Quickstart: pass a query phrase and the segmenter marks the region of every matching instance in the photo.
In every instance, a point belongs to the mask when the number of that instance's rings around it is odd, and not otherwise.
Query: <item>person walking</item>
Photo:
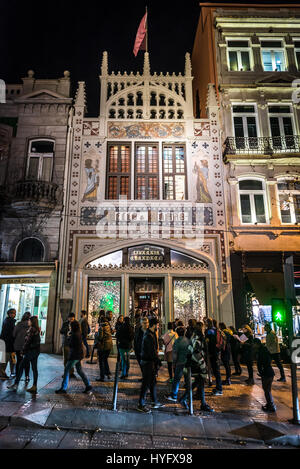
[[[81,312],[81,318],[79,322],[81,327],[82,341],[86,349],[86,358],[88,358],[90,357],[90,353],[89,346],[87,342],[87,338],[90,333],[90,327],[88,321],[87,311],[83,310]]]
[[[13,332],[14,342],[14,348],[16,355],[17,359],[16,368],[16,377],[18,373],[22,359],[23,359],[22,355],[23,347],[24,349],[26,335],[29,328],[29,320],[31,316],[31,312],[25,312],[21,320],[16,324]],[[29,361],[24,365],[25,375],[25,383],[28,383],[30,379],[29,377],[30,367],[30,363]]]
[[[134,339],[134,349],[135,355],[142,372],[141,361],[142,343],[144,335],[149,326],[149,322],[148,318],[145,316],[141,318],[140,323],[140,327],[136,329]],[[138,380],[142,382],[142,379]]]
[[[162,340],[164,344],[165,348],[165,359],[167,362],[169,377],[169,382],[172,383],[173,379],[173,346],[175,341],[178,337],[178,334],[174,331],[173,326],[173,322],[168,322],[168,332],[167,332],[162,336]]]
[[[221,349],[221,360],[224,366],[226,373],[226,379],[221,383],[224,385],[231,385],[231,370],[230,363],[231,345],[232,331],[228,328],[226,327],[225,323],[221,322],[219,325],[220,330],[221,330],[224,335],[224,343]]]
[[[14,340],[13,333],[15,326],[16,321],[15,319],[16,313],[16,309],[12,308],[7,311],[7,316],[3,323],[0,339],[4,341],[6,349],[5,362],[0,364],[0,379],[5,380],[10,378],[6,373],[7,365],[9,361],[10,367],[10,375],[11,377],[15,376],[15,369],[16,361],[14,347]]]
[[[189,339],[191,338],[196,327],[197,323],[196,319],[192,319],[194,318],[188,320],[188,327],[186,329],[185,336]]]
[[[66,394],[68,386],[69,380],[69,374],[71,369],[75,367],[78,374],[81,378],[85,386],[84,393],[89,393],[92,389],[90,383],[81,366],[81,361],[84,356],[84,354],[81,329],[80,324],[78,321],[75,320],[71,322],[71,332],[69,340],[69,354],[67,362],[65,367],[63,379],[61,387],[54,393],[61,394]]]
[[[220,336],[217,329],[213,324],[213,320],[211,318],[207,318],[206,322],[207,328],[205,332],[205,336],[207,343],[207,347],[208,355],[212,371],[215,377],[216,381],[216,386],[212,391],[214,395],[222,395],[223,393],[222,388],[222,384],[220,370],[220,353],[221,345]]]
[[[243,328],[243,332],[247,339],[247,340],[243,341],[242,344],[242,354],[243,360],[247,367],[248,373],[248,379],[245,381],[247,385],[254,385],[253,370],[253,334],[252,330],[249,325],[245,325]],[[243,337],[242,335],[241,338]]]
[[[194,381],[192,385],[192,389],[197,388],[197,397],[199,397],[201,404],[200,410],[208,412],[215,412],[207,403],[205,397],[205,380],[206,382],[208,372],[205,357],[205,338],[203,332],[203,323],[200,322],[195,325],[188,349],[186,368],[191,367],[191,373],[194,378]],[[187,403],[189,391],[187,369],[184,374],[185,378],[185,387],[186,389],[184,394],[179,401],[184,408],[188,409],[188,403]]]
[[[60,334],[62,335],[62,342],[63,354],[64,368],[65,368],[68,361],[69,353],[70,355],[69,341],[71,333],[71,323],[76,320],[75,319],[75,314],[71,312],[68,316],[67,320],[64,321],[60,330]],[[76,378],[74,371],[74,367],[70,369],[70,378]]]
[[[120,355],[121,359],[121,374],[120,378],[125,380],[128,376],[130,367],[130,351],[132,348],[132,342],[134,338],[134,330],[130,323],[130,318],[125,316],[123,324],[120,327],[117,333],[116,337],[119,344]]]
[[[172,385],[172,389],[171,393],[165,396],[168,401],[177,402],[179,386],[180,385],[180,381],[183,375],[187,360],[188,353],[188,348],[190,344],[190,340],[185,335],[185,331],[184,327],[177,327],[177,331],[178,337],[175,341],[173,347],[173,361],[175,369],[173,382]]]
[[[116,342],[118,354],[117,355],[117,361],[120,362],[120,358],[119,343],[117,338],[118,332],[120,328],[123,324],[124,320],[124,318],[121,314],[117,319],[115,327],[116,333]]]
[[[253,341],[254,352],[256,352],[257,358],[257,367],[262,380],[262,385],[264,392],[266,400],[266,405],[262,405],[262,410],[266,412],[275,412],[276,408],[274,402],[271,391],[272,391],[272,385],[275,374],[271,364],[272,362],[272,357],[266,346],[256,337]]]
[[[99,320],[99,328],[97,333],[95,337],[97,346],[98,354],[100,377],[97,381],[105,382],[105,375],[109,380],[111,377],[111,375],[108,362],[108,358],[113,346],[112,339],[111,328],[108,319],[105,315],[100,315]]]
[[[242,370],[240,364],[239,358],[240,352],[240,342],[238,334],[234,326],[230,326],[229,328],[232,332],[231,341],[230,341],[232,360],[235,368],[235,372],[231,374],[234,376],[234,375],[238,376],[242,374]]]
[[[142,379],[139,402],[137,410],[141,412],[148,413],[151,411],[145,404],[147,392],[149,389],[152,401],[151,407],[156,409],[164,406],[157,400],[156,383],[156,379],[157,371],[160,365],[160,361],[158,357],[157,342],[155,334],[157,329],[158,321],[156,318],[152,318],[149,322],[149,326],[144,335],[142,343],[141,356],[141,365],[143,378]]]
[[[265,331],[267,332],[266,337],[266,346],[270,354],[271,354],[272,360],[274,360],[280,372],[280,378],[276,381],[282,382],[286,382],[285,374],[280,358],[280,348],[278,338],[276,334],[272,329],[270,323],[266,323],[265,326]]]
[[[24,369],[31,364],[33,375],[33,386],[26,391],[33,394],[37,394],[38,370],[38,359],[40,352],[40,330],[37,316],[31,316],[29,320],[29,327],[26,334],[25,339],[24,346],[22,352],[23,358],[21,362],[19,367],[17,376],[14,384],[7,388],[17,391],[18,386]]]

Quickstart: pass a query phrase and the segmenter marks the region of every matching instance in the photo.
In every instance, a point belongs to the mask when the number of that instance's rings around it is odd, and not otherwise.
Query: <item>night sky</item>
[[[184,56],[187,51],[191,53],[200,11],[199,0],[135,0],[119,2],[114,1],[92,0],[79,2],[67,0],[38,1],[34,0],[0,0],[0,54],[1,62],[0,77],[8,83],[20,83],[21,77],[27,76],[27,70],[34,70],[36,78],[62,78],[64,70],[70,70],[73,95],[78,80],[85,80],[88,103],[88,115],[97,116],[99,112],[99,80],[102,52],[107,49],[109,56],[109,71],[142,71],[143,55],[140,51],[136,59],[132,52],[138,25],[145,12],[145,6],[148,5],[149,50],[152,71],[184,72]]]

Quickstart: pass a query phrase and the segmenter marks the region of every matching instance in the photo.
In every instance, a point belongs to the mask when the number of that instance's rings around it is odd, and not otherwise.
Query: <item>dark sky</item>
[[[112,0],[87,0],[79,2],[75,0],[0,0],[0,77],[8,83],[19,83],[21,77],[27,76],[27,69],[34,69],[36,78],[62,78],[64,70],[70,70],[73,89],[73,94],[78,80],[85,80],[88,102],[88,114],[96,116],[99,111],[99,78],[102,53],[106,49],[109,54],[109,70],[131,71],[142,70],[143,53],[139,51],[138,58],[134,57],[132,50],[138,26],[147,5],[149,14],[149,51],[152,71],[184,72],[184,57],[186,50],[191,53],[200,11],[199,0],[135,0],[119,2]]]
[[[107,49],[109,56],[109,70],[119,71],[142,71],[143,54],[141,51],[135,59],[132,50],[138,26],[145,12],[145,6],[148,6],[149,49],[152,71],[184,71],[184,56],[186,51],[191,52],[200,10],[198,0],[135,0],[119,2],[113,1],[91,0],[80,2],[65,0],[40,1],[28,0],[24,1],[2,0],[0,8],[0,50],[1,64],[0,77],[8,83],[18,83],[21,77],[27,76],[27,69],[34,69],[36,78],[62,78],[64,70],[70,70],[73,87],[79,79],[86,81],[89,115],[99,115],[99,78],[102,52]]]

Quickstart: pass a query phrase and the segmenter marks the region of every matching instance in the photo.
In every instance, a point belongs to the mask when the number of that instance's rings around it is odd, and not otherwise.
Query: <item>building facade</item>
[[[58,305],[63,315],[72,310],[78,316],[81,309],[88,309],[93,331],[99,309],[113,310],[115,319],[119,314],[130,315],[137,309],[158,309],[162,330],[166,328],[167,322],[177,316],[185,318],[211,316],[229,323],[233,322],[233,308],[224,198],[224,183],[219,118],[219,107],[214,87],[207,85],[206,94],[207,118],[194,119],[192,87],[192,74],[190,58],[186,53],[184,74],[151,73],[149,55],[145,52],[143,73],[116,73],[108,71],[108,55],[104,51],[101,69],[100,115],[92,119],[85,116],[85,83],[79,81],[69,135],[68,152],[66,156],[65,205],[66,215],[61,226],[60,273],[58,284]],[[59,326],[61,318],[57,317],[55,344],[59,345]]]
[[[72,103],[70,96],[70,81],[69,72],[65,72],[63,78],[47,80],[34,78],[34,71],[29,71],[28,76],[22,79],[22,85],[6,85],[6,100],[0,104],[0,285],[0,328],[6,316],[6,311],[13,306],[17,311],[17,319],[20,320],[25,311],[29,311],[38,317],[41,330],[42,351],[53,352],[53,342],[56,307],[59,237],[62,213],[63,188],[69,113]]]
[[[200,4],[201,11],[192,58],[194,77],[194,102],[200,101],[198,107],[201,117],[205,117],[204,92],[207,83],[215,83],[220,101],[224,168],[226,183],[226,194],[228,239],[231,257],[232,276],[236,321],[239,326],[248,320],[249,306],[247,297],[251,298],[253,318],[258,333],[265,320],[271,319],[271,299],[284,297],[283,261],[292,253],[297,260],[300,249],[299,225],[300,219],[300,141],[299,132],[300,112],[298,87],[300,76],[300,9],[294,5],[216,4]],[[208,50],[208,54],[203,54],[203,48]]]

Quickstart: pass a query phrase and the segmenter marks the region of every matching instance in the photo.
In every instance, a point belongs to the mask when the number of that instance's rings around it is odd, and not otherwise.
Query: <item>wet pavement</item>
[[[80,378],[70,381],[67,395],[58,395],[53,392],[61,386],[63,365],[61,356],[42,354],[39,359],[39,374],[38,393],[35,397],[26,392],[25,383],[21,382],[17,393],[7,390],[7,382],[0,382],[0,430],[0,448],[5,446],[10,439],[9,435],[21,428],[26,428],[25,442],[21,439],[16,447],[33,447],[42,443],[28,436],[38,428],[42,429],[40,439],[49,441],[49,447],[63,447],[74,440],[72,433],[77,432],[82,447],[111,447],[118,444],[130,447],[152,448],[173,442],[180,447],[188,445],[202,447],[209,445],[236,445],[240,447],[252,445],[262,445],[267,448],[266,443],[287,435],[300,435],[300,427],[288,423],[292,416],[292,404],[290,380],[290,370],[286,368],[287,383],[278,383],[279,371],[274,367],[276,374],[273,387],[273,395],[277,408],[276,414],[267,414],[260,409],[265,400],[260,381],[255,370],[254,376],[256,382],[254,386],[247,386],[244,382],[247,376],[244,366],[242,376],[233,377],[231,386],[223,387],[223,396],[213,396],[210,388],[206,388],[207,403],[215,409],[215,413],[211,414],[200,411],[200,402],[194,399],[194,415],[190,416],[179,404],[169,403],[164,397],[170,390],[167,370],[165,364],[160,370],[157,384],[159,400],[165,404],[163,408],[152,410],[151,414],[140,414],[136,409],[138,401],[141,375],[136,360],[132,360],[128,379],[119,383],[117,406],[117,412],[112,411],[113,379],[98,383],[99,371],[97,364],[88,364],[84,359],[83,366],[93,386],[93,392],[88,395],[83,394],[84,386]],[[110,358],[109,363],[113,376],[115,368],[115,358]],[[122,433],[121,443],[117,443],[119,433]]]

